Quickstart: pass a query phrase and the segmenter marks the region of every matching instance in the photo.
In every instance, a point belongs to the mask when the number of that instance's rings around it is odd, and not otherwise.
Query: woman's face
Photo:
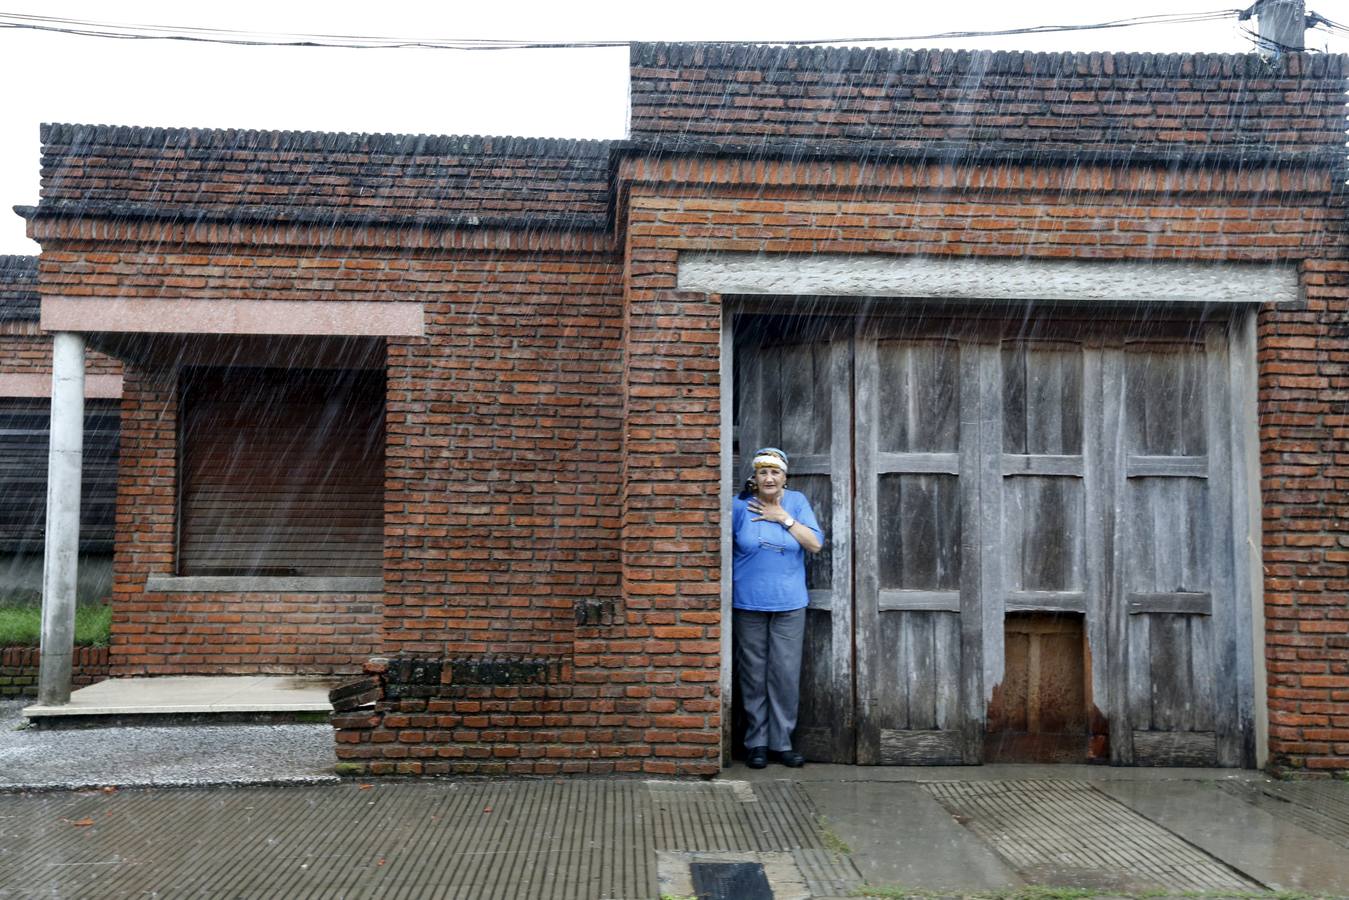
[[[786,474],[783,470],[769,466],[765,466],[755,469],[755,478],[757,486],[757,493],[759,497],[770,500],[780,498],[785,486]]]

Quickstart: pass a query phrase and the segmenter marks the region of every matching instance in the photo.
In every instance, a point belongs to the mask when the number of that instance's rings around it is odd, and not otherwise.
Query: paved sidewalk
[[[694,876],[727,876],[726,865],[766,880],[776,900],[879,895],[1014,896],[1034,885],[1085,889],[1099,896],[1250,896],[1276,890],[1349,898],[1349,781],[1275,782],[1250,772],[1082,767],[875,768],[810,765],[801,770],[733,768],[711,782],[604,779],[337,782],[331,775],[331,745],[326,726],[222,726],[18,732],[0,726],[0,774],[10,787],[0,794],[0,898],[160,896],[366,898],[645,898],[694,896]],[[63,783],[155,786],[53,790]],[[78,748],[32,744],[50,739],[83,741]],[[282,779],[289,771],[300,784],[246,783]]]

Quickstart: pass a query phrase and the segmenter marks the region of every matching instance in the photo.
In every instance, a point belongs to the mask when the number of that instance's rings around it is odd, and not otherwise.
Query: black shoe
[[[746,763],[749,768],[756,769],[762,769],[766,767],[768,763],[768,752],[766,747],[756,747],[752,748],[748,748]]]
[[[787,750],[785,751],[775,751],[770,755],[783,765],[790,768],[801,768],[806,762],[805,757],[801,753],[794,750]]]

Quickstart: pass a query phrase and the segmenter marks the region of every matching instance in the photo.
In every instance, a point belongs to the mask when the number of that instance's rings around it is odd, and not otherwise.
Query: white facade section
[[[1292,265],[1156,262],[1017,260],[1004,259],[856,256],[843,254],[785,255],[728,252],[680,254],[677,287],[682,291],[735,295],[890,296],[919,299],[1137,303],[1287,303],[1299,300],[1296,270]]]

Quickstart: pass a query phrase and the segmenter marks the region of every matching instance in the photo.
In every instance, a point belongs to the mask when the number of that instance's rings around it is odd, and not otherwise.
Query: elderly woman
[[[786,489],[788,456],[778,448],[766,447],[754,453],[752,477],[744,492],[733,501],[733,635],[737,677],[746,719],[745,743],[749,768],[763,769],[771,756],[790,768],[804,765],[804,756],[792,748],[791,737],[797,718],[800,673],[808,591],[805,576],[805,553],[818,553],[823,547],[823,534],[805,495]]]

